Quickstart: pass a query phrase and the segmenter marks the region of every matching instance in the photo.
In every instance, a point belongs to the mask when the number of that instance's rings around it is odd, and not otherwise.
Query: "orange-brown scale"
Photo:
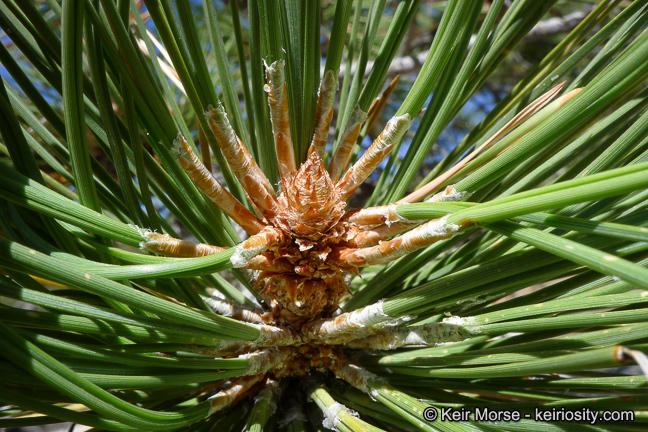
[[[285,274],[262,276],[264,287],[261,293],[261,297],[272,309],[279,320],[299,328],[305,322],[315,317],[328,316],[337,308],[342,295],[346,294],[348,289],[342,277],[338,276],[326,279],[313,279]]]
[[[283,192],[279,198],[284,211],[276,218],[275,223],[293,234],[295,238],[317,241],[329,235],[328,233],[344,214],[345,204],[334,191],[334,186],[314,146],[310,146],[308,160],[294,173],[282,180],[283,186]]]
[[[275,258],[273,252],[265,252],[265,253],[258,255],[250,260],[246,266],[246,269],[251,270],[256,270],[264,272],[289,273],[294,273],[295,267],[286,258]]]
[[[289,245],[283,244],[274,247],[249,268],[264,270],[257,279],[257,286],[263,286],[260,293],[261,297],[279,317],[280,321],[286,321],[298,328],[305,320],[323,316],[328,316],[337,308],[342,296],[346,295],[349,291],[344,279],[344,273],[356,269],[350,266],[330,261],[327,258],[331,250],[327,245],[324,249],[320,243],[319,248],[303,251],[295,244]],[[278,266],[260,266],[261,262],[271,263],[269,258],[272,254],[276,258],[271,262],[280,262],[282,266],[281,271]]]
[[[244,268],[262,271],[255,283],[261,297],[276,315],[278,320],[298,328],[309,319],[328,316],[337,308],[341,299],[349,291],[344,279],[344,272],[357,272],[355,267],[339,260],[329,260],[333,248],[350,240],[359,233],[359,228],[341,220],[344,215],[345,203],[334,190],[334,186],[314,146],[310,147],[308,160],[298,170],[283,180],[283,190],[278,200],[283,211],[269,220],[274,228],[269,227],[242,243],[242,249],[260,250],[265,246],[268,250],[248,261]]]
[[[289,376],[301,376],[306,375],[314,370],[319,371],[330,370],[337,367],[339,363],[344,361],[343,356],[339,347],[335,347],[318,345],[305,344],[292,349],[290,356],[279,368],[275,368],[272,372],[277,378]]]

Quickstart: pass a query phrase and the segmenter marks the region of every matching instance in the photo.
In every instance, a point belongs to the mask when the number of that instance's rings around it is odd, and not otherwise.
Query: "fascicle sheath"
[[[339,411],[345,408],[342,404],[336,402],[322,410],[324,417],[322,425],[328,429],[337,430],[337,425],[340,420],[338,416]]]
[[[270,109],[270,114],[278,162],[279,173],[282,179],[287,178],[289,174],[297,169],[295,160],[294,151],[290,129],[288,106],[287,89],[285,81],[284,66],[284,60],[279,60],[266,67],[266,77],[267,83],[264,88],[268,94],[268,102]]]
[[[278,346],[293,346],[301,344],[301,339],[298,333],[293,328],[285,326],[259,325],[258,327],[261,332],[259,336],[254,342],[261,346],[275,347]]]
[[[379,117],[387,102],[399,81],[401,75],[396,75],[387,87],[372,103],[368,111],[368,119],[365,126],[365,130],[370,130],[375,122]]]
[[[365,208],[350,212],[345,217],[345,221],[363,227],[371,227],[383,224],[391,225],[391,224],[399,222],[413,222],[401,216],[397,213],[397,204],[391,204],[389,205]]]
[[[344,405],[337,402],[335,402],[328,407],[324,407],[322,410],[324,417],[322,425],[327,429],[339,431],[338,426],[337,428],[338,423],[342,421],[340,418],[340,413],[341,411],[351,416],[355,417],[359,417],[359,414],[353,410],[350,409]]]
[[[274,324],[275,320],[271,313],[268,312],[261,309],[254,309],[246,307],[237,303],[224,301],[213,297],[203,299],[205,302],[215,313],[222,316],[250,323],[259,324]]]
[[[264,348],[260,350],[252,353],[240,355],[239,358],[245,358],[248,362],[248,367],[247,374],[250,375],[262,374],[274,368],[280,368],[286,360],[290,359],[290,354],[288,350],[273,348]]]
[[[256,256],[248,261],[246,265],[246,269],[278,273],[292,273],[295,271],[295,267],[285,258],[275,258],[271,252],[266,252]]]
[[[145,234],[147,239],[139,244],[142,249],[147,249],[165,256],[183,258],[200,257],[217,253],[227,249],[202,243],[194,243],[189,241],[173,238],[166,234],[160,234],[151,232]]]
[[[337,74],[330,70],[327,70],[320,84],[318,95],[318,99],[315,117],[315,124],[312,143],[321,159],[323,159],[328,138],[328,134],[334,109],[333,105],[338,84]]]
[[[254,234],[258,232],[265,226],[262,221],[253,214],[216,180],[197,157],[188,143],[182,135],[178,134],[172,150],[178,161],[184,170],[198,188],[227,215],[231,218],[247,232],[250,234]]]
[[[214,346],[189,346],[193,352],[221,358],[229,357],[246,353],[259,349],[259,348],[255,343],[227,340],[221,340],[215,339],[213,342]]]
[[[244,396],[247,391],[249,390],[263,378],[263,375],[258,375],[254,376],[247,376],[235,379],[229,386],[209,398],[208,400],[211,406],[208,412],[208,416],[213,414],[227,407]]]
[[[364,181],[378,166],[400,140],[409,128],[412,122],[412,118],[408,113],[391,119],[378,137],[357,162],[352,166],[338,183],[336,188],[342,200],[347,200]]]
[[[401,256],[405,255],[427,246],[437,241],[448,238],[455,234],[460,229],[459,225],[447,223],[447,215],[445,217],[428,222],[392,240],[383,242],[377,246],[361,249],[344,249],[336,251],[338,255],[336,258],[341,262],[356,266],[365,266],[377,264],[390,261]]]
[[[277,244],[284,239],[284,234],[279,228],[265,228],[258,233],[250,237],[246,240],[236,246],[236,253],[229,259],[235,268],[245,267],[251,259],[265,251],[270,247]]]
[[[471,336],[462,326],[445,323],[432,323],[419,326],[407,327],[387,327],[374,334],[348,342],[346,346],[350,348],[361,349],[367,348],[381,350],[392,350],[404,346],[414,346],[418,345],[427,346],[433,346],[436,344],[461,341]]]
[[[304,338],[315,341],[329,339],[336,339],[342,336],[350,336],[344,339],[352,340],[360,330],[370,328],[380,325],[389,325],[399,319],[390,316],[383,312],[383,302],[381,301],[374,304],[366,306],[351,312],[345,313],[333,318],[318,320],[307,323],[302,327],[301,332]]]
[[[380,382],[383,380],[378,376],[356,365],[345,362],[336,369],[335,372],[337,376],[365,393],[371,395],[373,390],[370,386],[370,382]]]
[[[332,180],[337,181],[348,165],[363,124],[367,117],[367,113],[363,111],[359,106],[356,106],[352,112],[346,125],[337,147],[333,155],[329,164],[328,171]]]
[[[279,211],[274,190],[268,179],[256,163],[246,148],[233,131],[222,105],[215,107],[209,106],[205,115],[224,156],[233,172],[256,206],[268,217],[276,215]]]
[[[456,191],[453,185],[448,185],[443,191],[439,192],[428,199],[424,201],[429,203],[440,202],[455,202],[462,201],[470,196],[470,193],[465,191],[461,192]]]
[[[353,212],[349,212],[345,219],[348,222],[366,229],[357,234],[349,243],[349,247],[364,248],[375,245],[382,241],[409,230],[423,221],[410,220],[399,215],[397,211],[398,204],[390,204],[390,205],[366,208]],[[457,192],[452,185],[427,200],[425,202],[446,202],[461,201],[471,195],[467,192]],[[407,205],[407,202],[400,205]]]
[[[400,234],[414,227],[420,223],[416,222],[393,222],[382,225],[375,228],[367,229],[359,233],[348,242],[349,247],[362,248],[373,246],[396,235]]]
[[[274,380],[267,376],[264,382],[263,387],[255,397],[254,399],[255,403],[261,403],[266,402],[270,412],[274,412],[277,406],[277,402],[280,397],[285,386],[280,385],[278,381]]]

